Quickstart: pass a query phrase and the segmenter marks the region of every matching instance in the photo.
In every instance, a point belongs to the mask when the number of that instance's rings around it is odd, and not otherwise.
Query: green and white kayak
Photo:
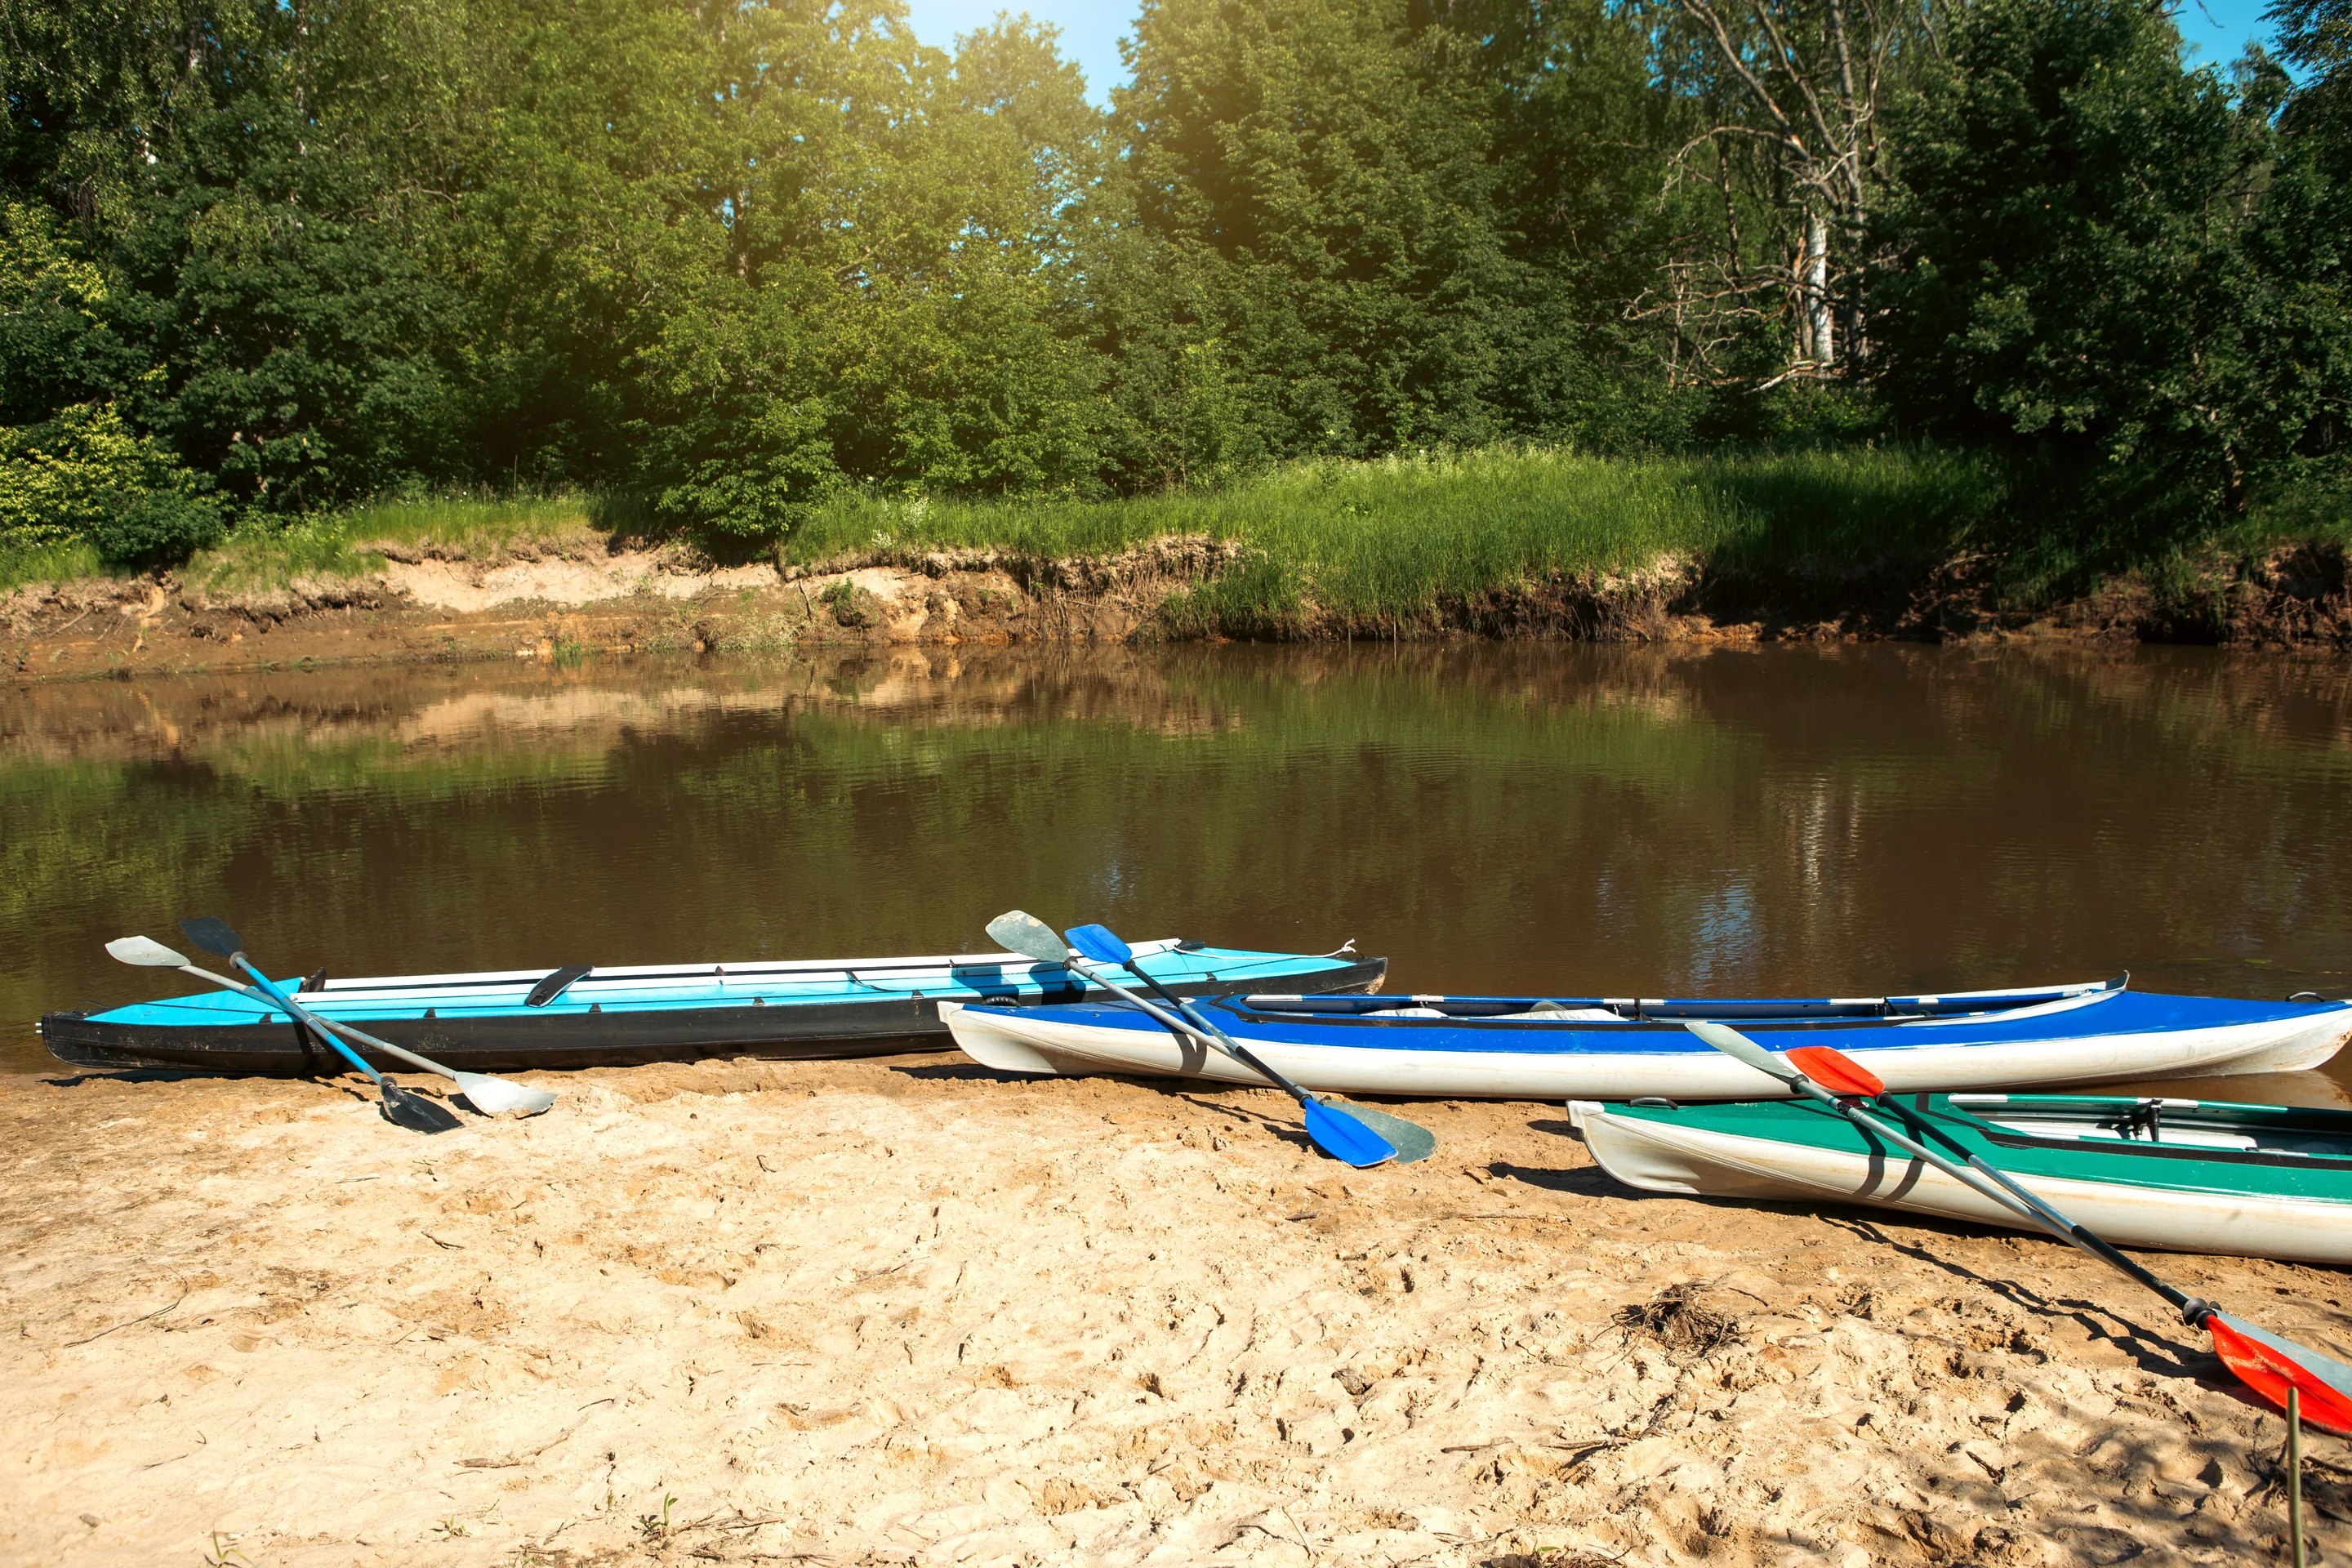
[[[2336,1265],[2352,1264],[2352,1112],[2169,1099],[1959,1093],[1887,1096],[1874,1108],[1925,1143],[1962,1158],[1972,1152],[2018,1178],[2074,1220],[2114,1243],[2143,1247],[2261,1257]],[[1595,1159],[1614,1179],[1648,1191],[1761,1200],[1862,1204],[2023,1229],[2014,1214],[1818,1104],[1803,1100],[1677,1106],[1663,1100],[1623,1104],[1570,1100],[1567,1110]]]

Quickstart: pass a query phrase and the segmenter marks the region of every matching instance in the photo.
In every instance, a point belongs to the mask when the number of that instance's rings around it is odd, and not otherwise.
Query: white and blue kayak
[[[1786,1098],[1784,1086],[1702,1043],[1684,1026],[1696,1019],[1729,1023],[1770,1049],[1832,1044],[1899,1090],[1940,1090],[2297,1070],[2326,1063],[2352,1035],[2352,1003],[2320,1000],[2272,1003],[2130,992],[2125,977],[2103,983],[1910,996],[1747,1001],[1698,999],[1236,995],[1203,1002],[1204,1013],[1273,1068],[1311,1089],[1347,1094],[1551,1100],[1745,1100]],[[1123,1003],[1089,1002],[1040,1012],[963,1005],[940,1009],[957,1045],[972,1059],[997,1070],[1037,1075],[1140,1074],[1259,1082],[1248,1070]]]
[[[1065,968],[1006,952],[951,955],[611,967],[576,964],[551,969],[341,979],[320,973],[285,981],[305,1008],[463,1070],[483,1072],[629,1064],[739,1054],[772,1058],[829,1058],[947,1046],[940,1015],[961,1001],[1015,1007],[1067,1005],[1108,993]],[[50,1054],[75,1067],[291,1075],[342,1071],[341,1058],[285,1014],[234,991],[215,990],[100,1011],[50,1012],[39,1023]],[[1192,996],[1279,983],[1316,990],[1373,991],[1386,975],[1385,959],[1359,957],[1350,945],[1325,955],[1251,952],[1166,939],[1138,945],[1140,963],[1171,990]]]

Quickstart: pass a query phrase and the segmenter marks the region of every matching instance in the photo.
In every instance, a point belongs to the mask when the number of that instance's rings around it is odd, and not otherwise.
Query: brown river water
[[[30,686],[0,697],[0,1070],[47,1068],[33,1020],[45,1009],[134,1001],[181,982],[113,964],[101,942],[139,931],[172,942],[181,915],[224,915],[274,972],[346,974],[973,950],[990,916],[1019,905],[1059,926],[1101,920],[1124,934],[1321,952],[1349,940],[1391,959],[1391,989],[1568,994],[1871,994],[2132,975],[2135,986],[2255,997],[2352,989],[2352,663],[2187,649],[1645,648],[1468,645],[1423,647],[928,650],[825,662],[657,659],[318,670]],[[2175,1085],[2213,1097],[2346,1103],[2328,1076],[2307,1074]]]

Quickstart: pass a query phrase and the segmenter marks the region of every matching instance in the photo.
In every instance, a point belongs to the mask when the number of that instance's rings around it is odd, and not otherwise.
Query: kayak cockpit
[[[1994,1132],[2033,1140],[2199,1152],[2299,1155],[2322,1159],[2352,1160],[2352,1114],[2323,1110],[2205,1103],[2193,1100],[2147,1097],[2035,1096],[1961,1093],[1948,1097],[1948,1107]]]

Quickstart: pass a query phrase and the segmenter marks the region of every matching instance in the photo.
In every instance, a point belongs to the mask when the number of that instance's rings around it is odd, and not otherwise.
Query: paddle
[[[210,916],[180,921],[183,931],[195,944],[226,956],[255,979],[269,998],[303,1021],[345,1056],[368,1071],[367,1065],[332,1038],[338,1034],[452,1080],[478,1111],[493,1116],[512,1112],[526,1116],[540,1114],[553,1106],[556,1097],[551,1091],[519,1085],[505,1079],[457,1070],[341,1022],[321,1017],[290,1000],[276,984],[246,959],[238,935],[224,922]]]
[[[1131,947],[1105,926],[1095,924],[1072,929],[1064,934],[1083,955],[1099,962],[1118,962],[1192,1024],[1213,1036],[1227,1055],[1260,1072],[1297,1098],[1307,1092],[1269,1068],[1190,1001],[1175,994],[1137,963]],[[1423,1126],[1371,1108],[1348,1103],[1343,1110],[1396,1149],[1396,1163],[1408,1164],[1427,1158],[1435,1149],[1435,1136]],[[1338,1109],[1340,1102],[1318,1096],[1318,1103]]]
[[[274,986],[267,992],[196,966],[177,952],[142,935],[116,940],[106,944],[110,954],[125,963],[145,967],[172,967],[223,985],[268,1005],[284,1006],[288,1014],[313,1026],[314,1031],[352,1065],[375,1083],[383,1098],[382,1113],[386,1120],[417,1131],[438,1133],[458,1124],[447,1110],[394,1084],[331,1035],[319,1028],[307,1014],[288,1005]]]
[[[272,996],[322,1034],[331,1031],[372,1047],[421,1068],[451,1079],[478,1111],[493,1116],[512,1112],[526,1116],[540,1114],[553,1106],[556,1097],[552,1091],[519,1085],[505,1079],[457,1070],[340,1022],[322,1018],[286,998],[274,983],[246,961],[239,938],[226,923],[209,916],[179,922],[191,942],[227,957],[252,976]]]
[[[1233,1058],[1294,1097],[1302,1106],[1307,1135],[1326,1153],[1360,1169],[1399,1158],[1399,1149],[1348,1111],[1322,1102],[1244,1051],[1230,1048],[1209,1033],[1135,994],[1087,962],[1046,925],[1023,911],[1013,910],[988,922],[987,933],[1008,949],[1038,962],[1066,967],[1100,984],[1165,1026],[1200,1040],[1204,1047]]]
[[[1829,1046],[1805,1046],[1782,1054],[1768,1050],[1726,1025],[1695,1021],[1685,1026],[1706,1044],[1776,1079],[1801,1095],[1833,1108],[1853,1123],[1909,1152],[2057,1237],[2095,1256],[2165,1299],[2189,1325],[2207,1330],[2221,1358],[2243,1383],[2284,1411],[2290,1393],[2297,1394],[2300,1418],[2338,1435],[2352,1436],[2352,1367],[2229,1314],[2168,1284],[1973,1152],[1965,1152],[1965,1167],[1863,1110],[1856,1100],[1872,1100],[1916,1128],[1921,1126],[1908,1109],[1883,1099],[1886,1086],[1866,1068]]]
[[[553,1093],[481,1075],[459,1072],[346,1025],[321,1017],[291,1002],[281,990],[246,961],[236,933],[216,919],[182,922],[194,942],[212,952],[224,942],[233,963],[256,978],[264,990],[193,965],[184,956],[142,935],[108,942],[108,952],[121,962],[144,966],[174,968],[226,986],[257,1000],[285,1008],[383,1091],[387,1117],[419,1131],[445,1131],[457,1124],[442,1108],[392,1083],[335,1037],[339,1034],[452,1079],[478,1110],[493,1115],[512,1111],[530,1116],[547,1110],[555,1101]]]

